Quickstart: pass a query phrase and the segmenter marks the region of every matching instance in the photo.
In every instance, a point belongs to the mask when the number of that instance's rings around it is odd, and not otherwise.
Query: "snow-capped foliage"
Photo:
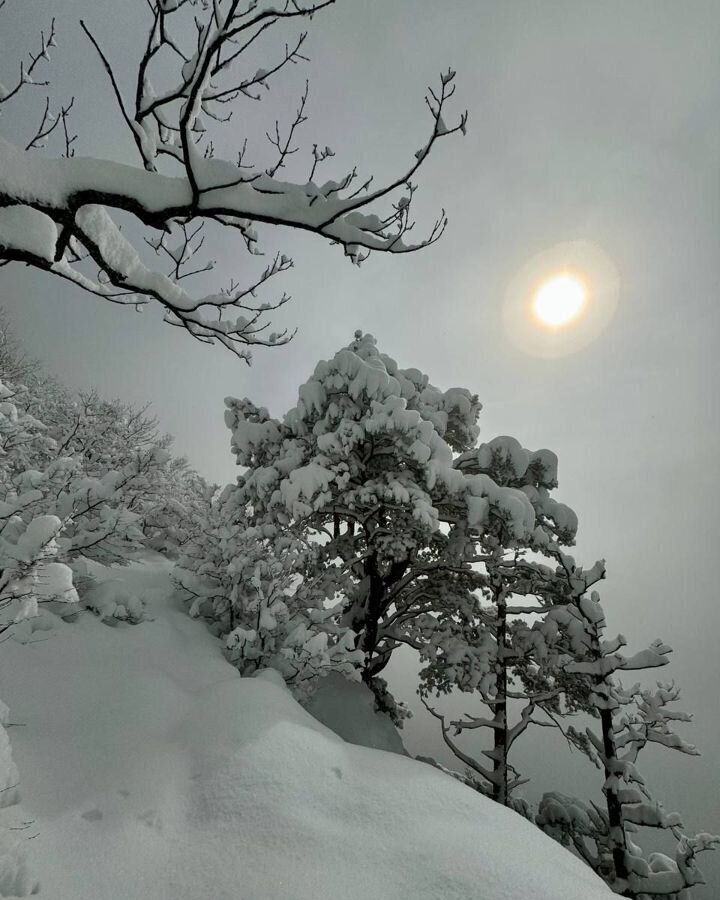
[[[134,407],[119,400],[104,401],[94,390],[75,396],[37,370],[28,374],[27,385],[9,385],[6,389],[7,398],[0,411],[0,439],[5,452],[1,462],[5,478],[12,481],[16,494],[23,495],[30,508],[57,516],[64,525],[57,544],[60,558],[72,564],[83,557],[107,564],[123,564],[149,546],[175,556],[188,536],[188,523],[196,512],[209,505],[212,489],[180,458],[173,458],[168,451],[172,438],[158,434],[157,420],[147,414],[147,407]],[[11,352],[0,356],[0,365],[17,368],[17,350],[10,344]],[[9,334],[0,321],[0,334]]]
[[[421,672],[420,694],[427,709],[439,720],[446,745],[465,764],[482,789],[502,805],[516,805],[512,792],[525,781],[509,761],[513,746],[531,724],[552,725],[562,692],[562,678],[547,675],[547,646],[541,638],[543,619],[551,601],[547,583],[552,571],[537,558],[559,552],[560,544],[573,542],[577,528],[576,513],[550,496],[550,491],[557,486],[557,457],[549,450],[528,451],[513,437],[501,436],[462,453],[453,465],[467,476],[482,475],[504,489],[518,489],[530,501],[535,519],[521,538],[500,517],[494,517],[477,537],[473,551],[477,576],[473,591],[462,604],[440,607],[416,623],[423,636],[419,653],[425,665]],[[491,716],[473,715],[449,722],[426,701],[430,694],[449,693],[454,690],[473,694],[490,710]],[[487,729],[493,746],[484,752],[488,763],[466,753],[453,737],[474,729]],[[523,702],[513,720],[510,716],[509,698]],[[549,713],[549,718],[535,718],[535,712]],[[534,616],[534,627],[521,616]]]
[[[409,150],[407,166],[381,186],[352,169],[340,169],[335,178],[317,178],[318,170],[336,156],[329,147],[297,156],[299,129],[307,118],[308,84],[300,95],[295,118],[276,122],[274,133],[251,134],[238,152],[223,160],[215,152],[228,143],[227,123],[244,99],[261,100],[283,72],[308,59],[301,50],[308,34],[292,38],[285,29],[306,24],[335,0],[278,5],[230,0],[197,3],[151,0],[149,29],[138,43],[134,88],[126,97],[99,42],[83,21],[79,24],[97,54],[98,71],[107,74],[120,109],[118,124],[128,130],[138,156],[134,165],[103,158],[75,156],[77,135],[72,133],[72,102],[52,110],[50,98],[34,135],[0,137],[0,261],[18,261],[53,274],[112,302],[134,305],[157,301],[164,310],[165,320],[207,343],[219,342],[249,362],[251,345],[276,346],[292,338],[286,331],[268,333],[267,316],[291,299],[286,293],[273,302],[258,303],[255,292],[294,264],[282,253],[244,285],[208,283],[195,290],[188,286],[214,270],[214,260],[198,257],[207,232],[234,234],[251,255],[259,254],[257,223],[301,229],[338,246],[357,265],[372,251],[403,253],[432,244],[442,235],[447,221],[443,211],[421,240],[410,239],[416,175],[438,141],[466,128],[467,113],[448,126],[447,108],[454,91],[454,71],[449,69],[425,97],[430,119],[427,137],[416,151]],[[29,99],[34,69],[47,69],[50,47],[55,46],[55,19],[48,36],[42,32],[40,50],[20,65],[20,76],[10,88],[0,87],[0,106]],[[271,42],[264,46],[269,58],[264,66],[253,65],[252,54],[273,34],[285,31],[285,53],[276,55]],[[136,228],[120,230],[119,214],[133,217]],[[40,158],[37,151],[58,144],[56,158]],[[146,230],[145,243],[128,237]]]
[[[0,606],[5,614],[5,628],[9,623],[34,615],[38,602],[52,600],[76,602],[77,596],[72,584],[71,571],[64,565],[54,561],[58,553],[64,521],[56,514],[54,499],[48,497],[48,485],[52,483],[51,470],[24,469],[32,447],[45,448],[44,426],[15,403],[16,392],[11,385],[0,383],[0,490]]]
[[[319,549],[299,540],[271,522],[250,521],[238,503],[237,492],[227,487],[215,500],[210,516],[200,520],[194,536],[186,545],[175,575],[176,583],[192,600],[190,615],[206,617],[213,622],[214,630],[224,637],[227,657],[245,675],[270,666],[280,672],[298,696],[308,696],[318,676],[336,670],[353,679],[362,656],[355,648],[355,634],[336,623],[338,609],[332,605],[333,595],[327,593],[331,583],[302,576],[313,569],[312,561]]]
[[[628,656],[620,652],[626,642],[622,634],[611,640],[604,639],[605,619],[597,592],[581,588],[571,559],[559,552],[557,576],[567,584],[566,602],[553,606],[543,624],[544,636],[556,651],[555,663],[568,677],[584,679],[586,688],[581,704],[593,714],[599,725],[579,731],[569,726],[566,737],[585,753],[603,774],[604,806],[590,805],[555,791],[547,793],[540,804],[537,823],[549,833],[571,847],[619,893],[632,898],[669,898],[685,900],[688,889],[704,880],[695,858],[700,851],[720,845],[720,838],[703,833],[690,838],[683,833],[680,815],[668,812],[654,797],[637,767],[638,755],[647,745],[654,744],[695,756],[698,751],[674,731],[674,723],[691,721],[691,715],[670,708],[680,695],[674,684],[658,682],[655,689],[642,688],[639,682],[626,688],[615,675],[666,665],[671,648],[658,639],[645,650]],[[675,860],[654,852],[647,857],[632,838],[640,828],[668,829],[677,841]]]
[[[144,620],[145,612],[145,605],[142,598],[136,594],[128,591],[124,586],[122,578],[104,580],[99,583],[93,581],[83,594],[83,600],[85,607],[95,613],[104,623],[112,625],[122,622],[136,624]]]
[[[240,620],[226,637],[227,656],[244,674],[269,666],[278,670],[290,684],[299,689],[319,675],[337,669],[353,678],[359,654],[355,649],[355,635],[346,628],[338,627],[334,621],[337,608],[324,606],[329,599],[319,583],[297,577],[313,565],[308,563],[314,551],[272,524],[248,526],[234,546],[234,555],[228,568],[235,594],[233,606],[241,612]]]
[[[137,555],[146,543],[142,528],[142,510],[156,495],[159,470],[169,462],[169,455],[156,438],[134,435],[133,417],[124,415],[130,408],[118,402],[104,403],[95,394],[74,398],[59,389],[45,395],[41,383],[34,388],[11,387],[15,421],[6,421],[2,439],[4,472],[23,507],[23,516],[40,511],[55,516],[62,524],[62,533],[57,536],[58,552],[63,561],[70,562],[82,556],[108,564],[123,563]]]
[[[172,457],[155,472],[154,493],[139,504],[146,545],[170,558],[176,559],[194,533],[194,523],[208,514],[213,497],[218,486],[209,484],[191,468],[184,458]]]
[[[209,507],[212,490],[184,461],[168,453],[171,439],[158,433],[157,420],[147,414],[147,407],[136,408],[119,400],[105,401],[95,391],[74,395],[43,374],[42,367],[26,359],[4,315],[0,313],[0,378],[6,379],[5,371],[25,374],[27,384],[0,383],[0,536],[3,558],[16,560],[12,565],[3,563],[0,590],[7,584],[13,596],[25,590],[14,583],[32,584],[30,595],[42,601],[75,597],[69,566],[75,569],[82,584],[85,559],[114,565],[127,563],[149,546],[175,556],[188,538],[192,519]],[[45,560],[39,573],[31,566],[36,551]]]
[[[477,447],[479,400],[463,387],[440,391],[417,368],[404,369],[377,349],[374,337],[357,332],[351,344],[317,365],[311,378],[299,388],[297,405],[280,420],[248,400],[228,399],[226,417],[237,462],[248,469],[216,506],[215,534],[222,540],[231,530],[236,543],[242,534],[262,533],[262,540],[252,537],[251,546],[282,567],[285,578],[298,578],[294,593],[301,605],[321,603],[335,627],[352,628],[363,656],[362,678],[374,687],[380,705],[400,721],[404,711],[394,703],[379,676],[400,642],[420,649],[430,641],[437,626],[436,614],[474,605],[474,592],[487,582],[476,564],[483,558],[483,541],[494,531],[503,533],[508,547],[536,546],[539,532],[570,534],[573,515],[547,496],[556,479],[556,459],[545,450],[518,461],[511,481],[497,479],[491,471],[494,455],[512,446],[511,438],[495,440],[492,451]],[[222,616],[234,605],[244,611],[237,592],[217,585],[227,574],[227,562],[213,561],[218,541],[214,536],[206,550],[183,562],[183,580],[213,576],[211,592]],[[235,650],[247,654],[258,630],[244,623]]]

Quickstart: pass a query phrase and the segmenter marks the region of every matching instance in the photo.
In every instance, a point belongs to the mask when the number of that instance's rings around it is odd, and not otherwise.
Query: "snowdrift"
[[[157,562],[123,572],[127,590],[146,601],[150,622],[109,627],[87,612],[71,625],[57,620],[52,631],[34,631],[29,644],[7,641],[0,651],[0,684],[13,721],[25,724],[10,731],[20,773],[24,812],[33,818],[37,838],[28,844],[31,868],[41,883],[41,896],[58,900],[205,900],[394,900],[607,900],[611,891],[579,861],[516,814],[503,809],[430,766],[393,753],[347,743],[298,705],[275,672],[244,680],[220,655],[219,643],[172,598],[166,564]]]

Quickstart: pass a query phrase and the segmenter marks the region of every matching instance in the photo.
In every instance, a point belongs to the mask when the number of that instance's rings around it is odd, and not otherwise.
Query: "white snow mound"
[[[498,806],[430,766],[392,753],[348,744],[302,709],[277,677],[242,678],[221,656],[219,642],[172,601],[165,563],[131,566],[124,574],[128,591],[147,601],[152,620],[131,628],[108,628],[87,612],[74,624],[61,623],[44,641],[25,646],[9,640],[0,654],[0,676],[4,699],[25,727],[13,729],[13,752],[20,769],[25,810],[34,818],[37,835],[28,848],[32,873],[41,879],[41,897],[63,900],[364,900],[369,897],[390,900],[608,900],[611,891],[579,861],[516,814]]]

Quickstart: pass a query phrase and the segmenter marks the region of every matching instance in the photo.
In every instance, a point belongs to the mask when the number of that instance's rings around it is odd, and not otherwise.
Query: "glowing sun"
[[[563,273],[546,280],[537,290],[532,301],[532,310],[536,318],[545,325],[554,328],[562,327],[578,317],[586,304],[588,292],[586,286],[580,278],[568,273]]]

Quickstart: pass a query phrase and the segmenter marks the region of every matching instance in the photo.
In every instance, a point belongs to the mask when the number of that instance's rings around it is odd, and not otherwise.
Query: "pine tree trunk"
[[[407,570],[408,565],[407,561],[397,561],[393,563],[387,576],[383,576],[380,572],[376,555],[372,555],[366,559],[364,567],[369,586],[365,602],[365,613],[363,625],[364,634],[361,645],[366,657],[362,675],[362,680],[369,684],[376,675],[386,667],[390,657],[388,652],[382,652],[383,647],[380,632],[380,624],[387,611],[390,602],[388,598],[390,590],[394,584],[401,579]]]
[[[496,695],[494,704],[494,723],[493,768],[495,779],[492,788],[493,800],[507,807],[508,802],[508,768],[507,763],[508,743],[507,692],[508,683],[505,653],[507,638],[507,607],[504,592],[501,583],[496,590],[497,616],[497,628],[496,641],[497,645],[496,678]]]
[[[616,789],[612,787],[607,787],[603,789],[605,796],[609,827],[610,845],[612,849],[612,857],[616,880],[626,881],[629,874],[626,862],[626,838],[622,805]],[[610,763],[618,760],[614,738],[612,709],[603,708],[599,710],[602,733],[605,779],[617,775]],[[620,896],[633,897],[633,893],[626,889]]]

